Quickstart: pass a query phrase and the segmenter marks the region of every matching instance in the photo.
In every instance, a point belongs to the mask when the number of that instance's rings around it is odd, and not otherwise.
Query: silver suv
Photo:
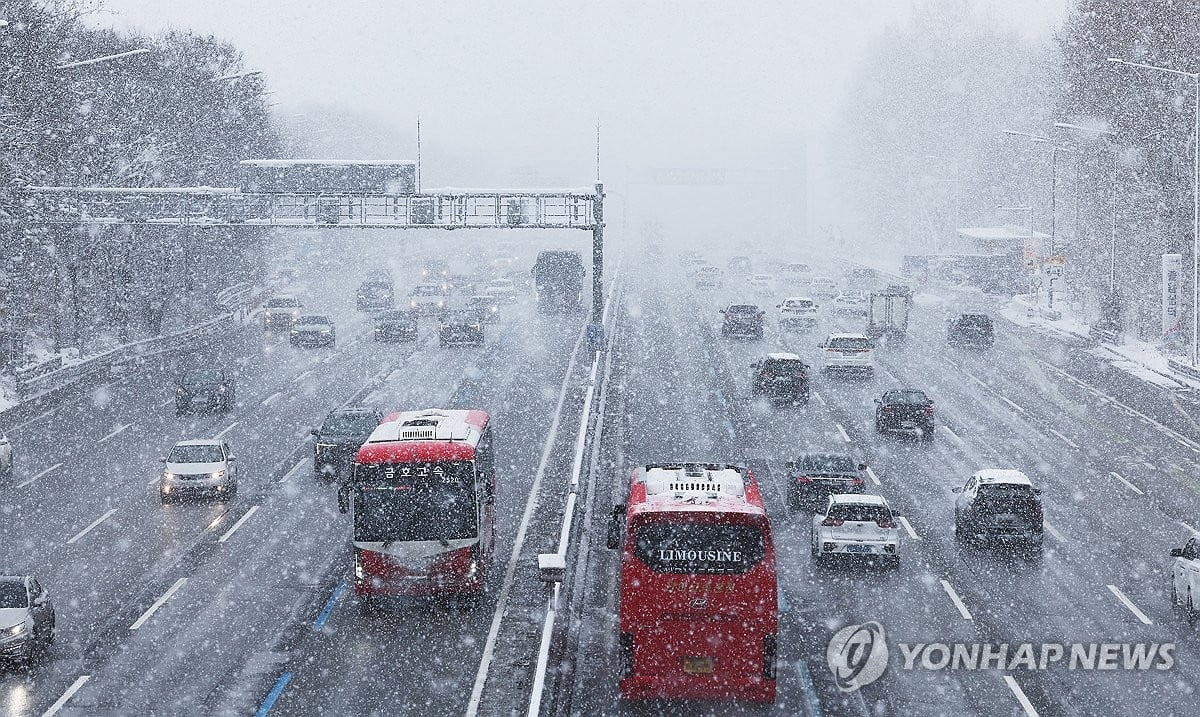
[[[47,590],[32,576],[0,576],[0,660],[28,666],[33,661],[38,647],[47,648],[54,641],[55,611]]]
[[[165,465],[160,482],[160,497],[163,504],[182,494],[204,494],[223,499],[232,497],[238,489],[236,459],[227,443],[221,440],[205,439],[178,442],[162,460]]]

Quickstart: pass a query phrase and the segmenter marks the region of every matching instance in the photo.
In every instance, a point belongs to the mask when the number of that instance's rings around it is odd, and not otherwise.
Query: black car
[[[390,310],[379,313],[375,318],[373,335],[376,342],[404,342],[416,340],[418,333],[418,320],[416,312],[407,310]]]
[[[962,542],[1014,545],[1040,551],[1043,543],[1043,511],[1039,489],[1034,488],[1025,473],[1014,470],[987,469],[978,471],[963,486],[952,489],[958,494],[955,504],[955,538]]]
[[[752,396],[765,396],[777,403],[794,403],[807,404],[809,399],[809,385],[810,367],[794,354],[786,353],[771,353],[763,360],[750,364],[753,371],[751,387]]]
[[[991,317],[985,314],[973,313],[963,313],[949,322],[947,337],[948,344],[953,347],[980,349],[987,349],[993,347],[994,337],[994,329]]]
[[[757,338],[761,339],[764,334],[764,312],[758,306],[750,304],[734,304],[720,311],[724,316],[722,324],[722,336],[729,337]]]
[[[235,386],[233,378],[224,369],[196,368],[185,371],[177,381],[175,391],[176,415],[201,410],[228,412],[233,409],[235,400]]]
[[[47,649],[54,640],[55,622],[55,609],[47,590],[32,576],[0,576],[0,662],[14,663],[28,667],[33,661],[38,649]]]
[[[455,345],[471,345],[482,346],[484,342],[484,325],[477,311],[472,309],[458,309],[447,312],[440,318],[438,332],[440,346],[445,347]]]
[[[499,302],[496,297],[488,295],[477,295],[471,297],[468,303],[468,308],[477,312],[479,318],[485,323],[494,323],[499,321],[500,315]]]
[[[383,419],[382,412],[371,408],[356,407],[337,409],[329,413],[319,429],[312,429],[311,434],[315,436],[314,457],[314,475],[319,478],[333,477],[338,478],[348,477],[350,468],[357,451]]]
[[[786,492],[788,505],[794,510],[799,510],[805,505],[813,505],[825,500],[832,494],[862,493],[864,489],[862,474],[868,467],[846,453],[809,453],[800,455],[796,460],[787,462],[787,485]]]
[[[291,329],[289,338],[291,345],[296,346],[321,347],[321,346],[332,347],[336,344],[336,331],[332,320],[326,315],[310,315],[301,315],[295,322]]]
[[[881,433],[889,431],[901,431],[917,433],[923,440],[930,441],[934,439],[934,412],[933,401],[921,390],[909,388],[887,390],[880,398],[876,399],[875,422],[876,431]]]

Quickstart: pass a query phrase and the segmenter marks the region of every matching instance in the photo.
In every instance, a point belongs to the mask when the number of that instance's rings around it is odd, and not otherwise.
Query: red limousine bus
[[[341,510],[353,514],[354,590],[360,596],[385,595],[421,596],[478,595],[484,591],[494,552],[496,476],[489,414],[474,410],[422,410],[388,415],[357,452],[351,476],[338,495]]]
[[[608,534],[609,547],[622,549],[619,594],[620,694],[625,699],[730,699],[769,703],[775,701],[778,622],[777,583],[772,532],[754,476],[747,468],[722,464],[650,464],[633,471],[627,505],[615,506]]]

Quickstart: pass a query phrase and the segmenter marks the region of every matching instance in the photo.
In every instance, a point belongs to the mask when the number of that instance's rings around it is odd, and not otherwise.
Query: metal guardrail
[[[1172,358],[1167,358],[1168,366],[1174,371],[1196,380],[1200,380],[1200,368],[1187,364]]]
[[[1098,342],[1114,344],[1118,343],[1119,339],[1119,332],[1115,330],[1111,329],[1100,328],[1092,325],[1088,330],[1089,336]]]
[[[233,312],[246,306],[249,302],[254,290],[254,286],[246,282],[241,282],[227,287],[219,292],[214,297],[214,304],[226,312]]]

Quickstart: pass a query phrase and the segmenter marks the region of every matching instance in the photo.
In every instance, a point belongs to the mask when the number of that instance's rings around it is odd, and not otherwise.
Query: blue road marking
[[[314,629],[320,629],[324,627],[337,603],[348,587],[346,583],[342,582],[337,587],[319,614],[313,625]]]
[[[800,678],[802,686],[807,702],[807,712],[810,717],[821,717],[823,715],[812,678],[806,664],[803,660],[796,661],[796,670]]]
[[[292,672],[286,672],[280,676],[264,702],[256,713],[256,717],[266,717],[285,688],[292,678]]]

